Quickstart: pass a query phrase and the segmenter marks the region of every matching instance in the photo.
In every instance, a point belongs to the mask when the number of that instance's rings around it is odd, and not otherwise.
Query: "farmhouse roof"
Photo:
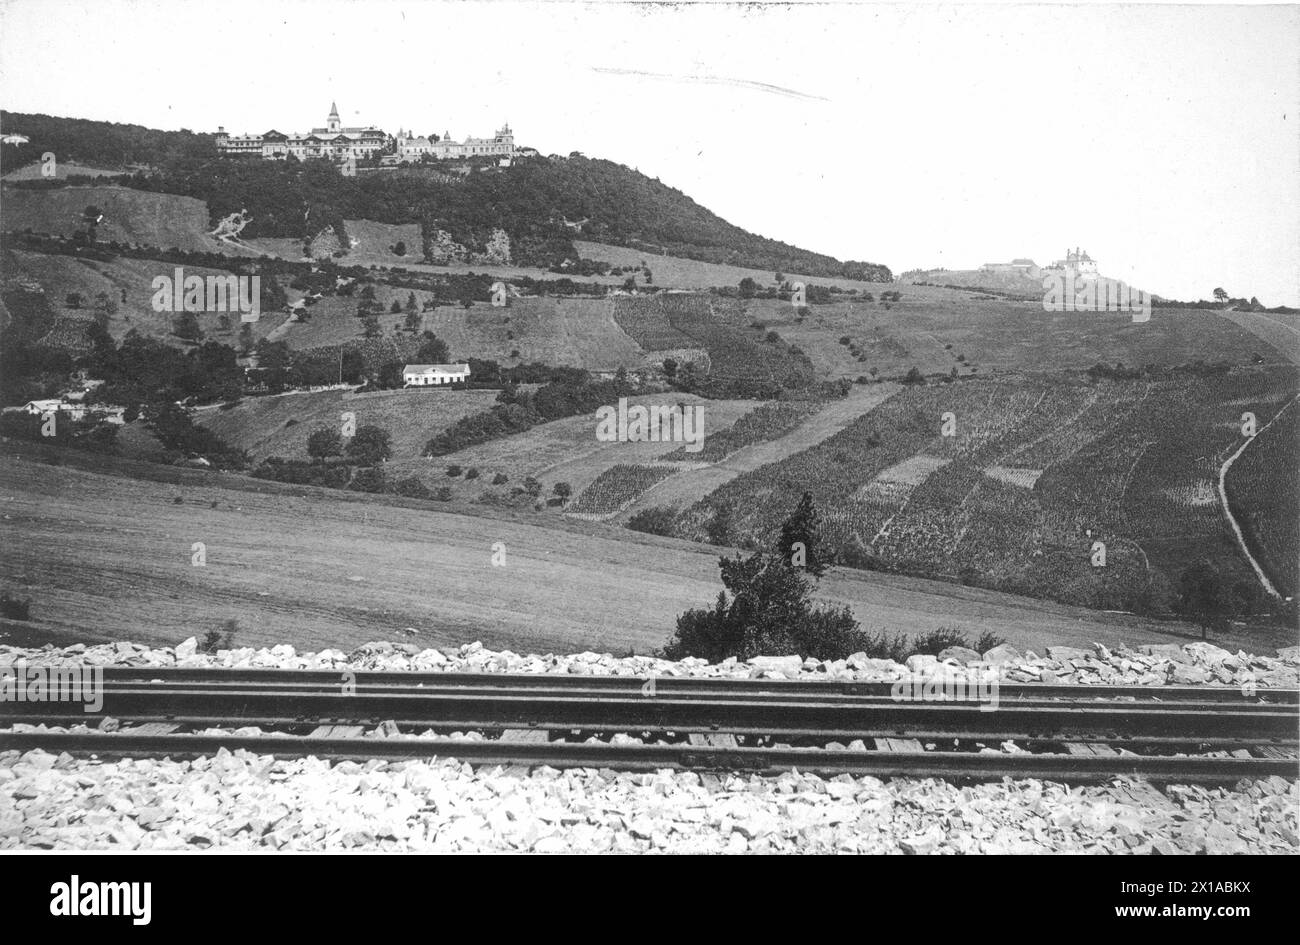
[[[404,366],[403,373],[426,373],[434,371],[440,371],[446,373],[469,373],[469,366],[466,362],[457,364],[408,364]]]

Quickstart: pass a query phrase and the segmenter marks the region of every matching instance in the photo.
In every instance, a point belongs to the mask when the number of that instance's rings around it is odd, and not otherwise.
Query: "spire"
[[[338,120],[339,118],[336,102],[332,102],[331,107],[329,118],[331,119]]]

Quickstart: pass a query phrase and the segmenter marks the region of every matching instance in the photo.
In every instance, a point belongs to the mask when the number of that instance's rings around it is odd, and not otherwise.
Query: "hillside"
[[[214,220],[244,208],[254,216],[245,237],[305,240],[330,227],[345,234],[344,219],[367,220],[382,224],[419,224],[425,241],[441,230],[468,252],[482,252],[498,227],[509,235],[515,263],[553,265],[578,256],[570,239],[579,237],[655,254],[665,253],[714,263],[886,282],[893,278],[886,266],[842,261],[754,234],[728,223],[676,189],[620,164],[581,156],[518,159],[508,168],[486,167],[460,178],[424,173],[418,169],[375,172],[345,178],[330,164],[233,160],[216,156],[212,135],[156,131],[140,127],[0,111],[0,126],[33,139],[20,149],[6,145],[4,165],[17,167],[52,149],[62,159],[115,167],[147,162],[153,169],[122,178],[122,183],[142,190],[192,197],[205,201]]]
[[[155,467],[166,483],[90,473],[77,468],[86,458],[70,454],[59,467],[8,456],[0,458],[0,488],[8,517],[0,558],[7,588],[31,599],[35,624],[67,639],[106,637],[172,643],[237,620],[236,644],[351,648],[373,639],[397,639],[428,647],[478,639],[488,646],[526,652],[599,650],[647,652],[667,642],[677,613],[712,601],[718,590],[717,549],[584,523],[559,528],[511,518],[473,517],[412,502],[403,507],[362,496]],[[822,583],[818,597],[836,605],[849,605],[868,627],[915,634],[951,625],[973,636],[990,629],[1017,645],[1184,641],[1194,631],[1183,625],[1158,625],[978,590],[894,576],[835,572]],[[205,543],[206,565],[192,565],[193,542]],[[505,548],[505,566],[491,565],[494,542]]]

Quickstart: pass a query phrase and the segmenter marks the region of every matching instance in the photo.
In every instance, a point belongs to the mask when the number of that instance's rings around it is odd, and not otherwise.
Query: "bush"
[[[0,617],[15,620],[26,621],[30,619],[30,599],[21,600],[6,593],[2,593],[0,597]]]
[[[997,634],[990,631],[986,631],[981,634],[973,648],[975,650],[981,654],[983,654],[996,647],[1004,644],[1007,640]]]
[[[350,490],[371,493],[381,493],[385,491],[385,475],[383,470],[375,467],[364,467],[357,470],[347,488]]]
[[[631,516],[626,524],[627,528],[645,533],[669,537],[675,536],[675,528],[676,510],[669,507],[653,507],[638,512]]]
[[[918,638],[912,646],[912,653],[918,654],[937,655],[944,650],[953,647],[961,647],[970,648],[969,641],[965,634],[951,627],[941,627]]]
[[[733,656],[744,660],[760,655],[786,655],[792,653],[817,659],[840,659],[865,649],[872,639],[860,629],[849,609],[812,608],[809,585],[801,572],[775,556],[756,553],[747,558],[719,559],[719,566],[724,587],[712,608],[690,610],[679,616],[674,637],[664,649],[663,655],[670,660],[692,656],[717,661]]]
[[[466,481],[478,478],[480,474],[476,467],[470,467],[465,473],[465,477]]]
[[[453,478],[459,477],[462,473],[462,467],[457,464],[451,464],[446,469],[446,476]]]
[[[428,499],[432,498],[432,493],[422,480],[414,476],[402,479],[394,484],[393,490],[397,495],[408,498],[423,499]]]
[[[447,502],[451,501],[453,497],[453,490],[448,486],[441,486],[436,491],[433,496],[436,501]]]
[[[492,484],[495,485],[501,485],[508,482],[508,476],[499,472],[493,475]]]

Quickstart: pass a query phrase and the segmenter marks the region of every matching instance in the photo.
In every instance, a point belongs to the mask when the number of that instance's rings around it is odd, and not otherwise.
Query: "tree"
[[[393,255],[402,256],[406,255],[407,249],[405,242],[399,240],[392,248]]]
[[[678,367],[678,362],[672,358],[666,358],[663,362],[663,367],[665,375],[670,381],[675,377]]]
[[[432,332],[426,330],[423,334],[424,339],[416,355],[416,363],[427,364],[444,364],[450,362],[450,354],[447,344]]]
[[[379,337],[382,333],[378,320],[375,316],[369,315],[363,318],[363,334],[365,338],[372,338]]]
[[[805,491],[793,513],[783,523],[776,553],[788,566],[805,569],[809,573],[817,577],[823,576],[828,564],[820,553],[819,545],[821,521],[810,492]]]
[[[251,323],[244,323],[241,328],[238,336],[239,352],[241,356],[248,357],[254,346],[254,338]]]
[[[78,309],[82,306],[83,298],[81,294],[76,292],[68,293],[65,299],[66,306],[73,309]]]
[[[1213,291],[1213,295],[1216,301],[1221,303],[1226,302],[1229,298],[1228,294],[1222,287],[1216,287]]]
[[[812,608],[809,585],[803,575],[778,558],[758,552],[747,558],[718,559],[724,589],[711,609],[692,609],[679,616],[674,637],[663,651],[668,660],[694,656],[717,661],[733,656],[744,660],[759,655],[783,655],[793,653],[818,659],[841,659],[867,647],[867,640],[847,607],[840,610]]]
[[[741,298],[746,299],[754,299],[758,286],[757,282],[751,277],[744,277],[739,284],[739,293]]]
[[[184,312],[175,319],[173,326],[173,333],[178,337],[184,340],[196,342],[202,339],[203,333],[196,315],[191,312]]]
[[[392,454],[390,433],[376,425],[365,425],[358,428],[345,449],[345,454],[362,466],[375,466],[390,458]]]
[[[341,434],[336,428],[325,426],[320,426],[309,434],[307,441],[307,451],[310,456],[318,461],[322,461],[330,456],[340,456],[344,453]]]
[[[728,505],[721,505],[716,510],[706,526],[706,532],[709,542],[716,545],[729,545],[733,543],[732,528],[732,508]]]
[[[407,330],[414,333],[419,331],[422,323],[422,315],[417,311],[408,311],[405,316],[404,321],[404,325]]]
[[[1235,611],[1235,603],[1231,589],[1214,566],[1208,561],[1202,560],[1184,570],[1179,578],[1178,597],[1179,611],[1194,620],[1201,626],[1203,640],[1211,629],[1221,632],[1228,628],[1228,619]]]
[[[535,477],[527,476],[523,481],[523,488],[528,495],[535,498],[540,495],[542,487],[540,482]]]
[[[572,486],[567,482],[560,481],[555,483],[553,487],[553,494],[563,502],[567,502],[572,494]]]
[[[390,306],[389,313],[392,314],[401,314],[403,310],[402,304],[396,299],[394,299]]]

